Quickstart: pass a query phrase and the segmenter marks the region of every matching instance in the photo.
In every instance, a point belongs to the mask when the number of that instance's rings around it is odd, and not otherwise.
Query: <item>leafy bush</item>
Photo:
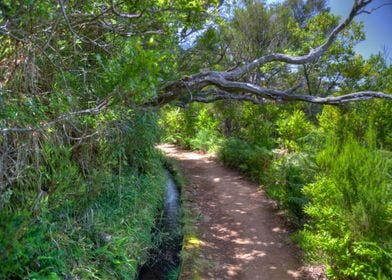
[[[230,167],[239,169],[242,172],[248,175],[251,179],[256,180],[260,180],[267,168],[270,162],[272,154],[271,151],[265,148],[254,145],[249,144],[241,139],[234,138],[230,138],[224,141],[218,152],[218,157],[222,160],[224,164]]]
[[[219,149],[221,142],[223,141],[216,132],[212,132],[208,130],[204,129],[200,129],[197,133],[195,137],[190,140],[190,145],[192,149],[205,151],[208,152],[214,152]]]
[[[292,115],[284,118],[277,121],[277,130],[280,136],[277,142],[281,144],[281,148],[273,150],[274,156],[266,174],[262,180],[270,196],[278,201],[279,207],[285,210],[289,220],[298,226],[302,226],[305,221],[306,216],[302,208],[308,203],[308,199],[302,190],[305,185],[313,181],[315,175],[318,170],[315,164],[315,157],[317,153],[324,145],[324,133],[312,125],[307,119],[303,112],[296,110]]]
[[[309,134],[313,128],[313,126],[306,117],[303,111],[295,110],[294,112],[287,116],[278,120],[276,123],[277,127],[277,131],[279,135],[278,142],[284,147],[290,150],[299,151],[301,146],[299,140],[299,139]]]
[[[372,144],[362,145],[351,136],[342,143],[335,141],[329,141],[326,148],[318,155],[317,162],[324,171],[315,182],[304,187],[304,194],[309,197],[310,202],[305,208],[305,212],[312,218],[300,235],[302,246],[312,259],[320,260],[328,264],[328,275],[333,279],[390,279],[392,275],[392,214],[391,210],[392,194],[392,181],[391,177],[392,165],[392,154],[376,150]]]
[[[160,123],[161,128],[163,128],[164,132],[162,139],[163,141],[180,145],[184,147],[208,152],[212,152],[216,151],[221,141],[220,135],[218,131],[219,120],[210,112],[209,108],[201,107],[196,104],[192,104],[187,110],[181,110],[177,108],[166,108],[161,116]]]
[[[160,127],[163,129],[162,141],[169,143],[177,144],[187,148],[191,147],[190,146],[190,138],[194,133],[195,127],[192,125],[190,123],[187,112],[178,108],[167,107],[162,110],[161,115],[159,122]]]
[[[218,131],[218,127],[219,121],[215,118],[213,114],[211,114],[208,108],[201,108],[198,113],[195,119],[195,125],[196,131],[194,135],[189,140],[190,144],[190,148],[198,150],[202,150],[208,152],[213,152],[217,150],[221,141]]]
[[[275,125],[276,120],[279,116],[281,110],[277,107],[272,105],[259,106],[254,104],[243,103],[245,104],[235,104],[229,109],[233,119],[237,123],[238,129],[234,131],[232,136],[245,140],[246,142],[271,149],[275,146],[275,140],[273,137],[276,128]]]
[[[74,278],[89,279],[133,279],[137,273],[138,267],[148,259],[148,250],[156,246],[160,239],[151,234],[163,205],[164,183],[163,167],[159,156],[153,147],[157,139],[158,129],[154,114],[142,112],[117,110],[101,116],[100,132],[99,136],[72,146],[60,137],[63,128],[58,131],[54,128],[42,138],[38,135],[31,136],[33,148],[29,147],[30,142],[25,140],[24,146],[34,151],[33,156],[20,152],[20,177],[1,196],[0,229],[0,242],[1,258],[0,275],[5,278],[54,279]],[[94,126],[97,120],[89,118],[81,121],[88,121],[90,126]]]
[[[312,156],[306,153],[296,153],[278,154],[283,150],[275,150],[275,156],[263,180],[267,190],[268,195],[277,200],[280,208],[287,210],[287,218],[296,225],[302,225],[305,220],[305,216],[303,208],[309,200],[302,191],[302,190],[305,185],[312,181],[317,170],[313,161]]]

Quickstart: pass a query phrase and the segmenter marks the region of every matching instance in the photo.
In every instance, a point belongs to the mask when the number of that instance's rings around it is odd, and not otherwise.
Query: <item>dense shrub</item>
[[[186,148],[190,148],[190,141],[192,137],[196,132],[196,128],[193,121],[192,116],[193,112],[192,107],[188,110],[185,111],[178,108],[167,107],[161,110],[161,118],[159,122],[160,126],[163,130],[162,141],[169,143],[177,144]]]
[[[271,149],[275,146],[276,125],[275,123],[281,113],[281,109],[278,107],[270,105],[260,106],[244,103],[246,104],[236,104],[230,109],[238,114],[230,113],[234,116],[233,120],[237,123],[238,129],[233,132],[232,136],[242,139],[249,143]]]
[[[88,187],[79,186],[79,191],[74,186],[74,191],[78,193],[79,197],[77,201],[69,197],[64,201],[55,201],[61,204],[53,210],[46,206],[41,205],[41,213],[34,218],[27,212],[17,212],[12,215],[2,213],[0,223],[0,247],[2,254],[0,273],[4,278],[59,279],[77,277],[84,279],[134,279],[139,265],[148,259],[148,248],[155,246],[151,230],[155,224],[155,219],[162,203],[164,185],[163,174],[161,170],[155,170],[156,174],[144,175],[133,174],[126,171],[121,175],[95,174],[94,190],[99,192],[94,195]]]
[[[260,180],[262,177],[270,162],[272,154],[271,151],[265,148],[254,145],[249,144],[241,139],[234,138],[230,138],[224,141],[218,153],[219,158],[223,161],[224,164],[230,167],[239,169],[242,172],[248,175],[251,179],[256,180]]]
[[[301,147],[300,143],[300,139],[304,137],[310,133],[314,128],[310,121],[306,117],[305,112],[298,110],[293,111],[295,112],[289,113],[285,113],[287,114],[276,122],[277,127],[276,129],[278,133],[279,137],[278,139],[278,143],[285,148],[292,150],[298,151]]]
[[[391,279],[392,255],[391,227],[392,215],[392,192],[391,181],[392,161],[390,152],[380,149],[380,147],[389,147],[389,124],[384,121],[385,116],[389,114],[389,107],[375,101],[367,108],[363,103],[350,109],[327,106],[317,118],[318,127],[301,111],[286,112],[277,120],[263,122],[257,118],[268,115],[244,106],[234,113],[219,117],[221,125],[210,126],[204,122],[205,129],[195,124],[198,117],[194,118],[193,127],[197,128],[190,138],[190,148],[207,150],[216,143],[219,143],[218,156],[225,165],[239,170],[254,180],[264,184],[269,195],[278,201],[279,206],[286,211],[288,218],[302,230],[296,236],[309,260],[325,264],[330,279]],[[224,123],[231,124],[231,136],[219,142],[214,137],[221,139],[219,131]],[[275,142],[278,148],[272,149],[273,145],[266,147],[256,144],[254,140],[261,143],[270,143],[273,135],[278,136]],[[368,112],[373,107],[383,111]],[[245,121],[245,116],[252,116]]]
[[[154,114],[142,112],[120,111],[110,112],[100,117],[100,134],[74,146],[65,141],[66,137],[60,137],[62,130],[58,131],[55,126],[43,139],[40,135],[32,135],[32,142],[25,141],[25,149],[34,151],[33,156],[21,151],[19,158],[19,178],[0,196],[0,244],[1,258],[0,275],[5,278],[54,279],[74,278],[89,279],[133,279],[140,265],[148,259],[148,249],[156,246],[159,239],[153,237],[152,230],[163,206],[164,178],[162,163],[153,145],[157,140],[158,129]],[[4,145],[12,145],[14,142],[4,142],[9,139],[18,140],[19,135],[10,135],[1,139]],[[96,120],[88,118],[79,121],[88,122],[90,126],[96,125]]]
[[[315,166],[311,155],[307,153],[293,153],[280,154],[282,150],[275,150],[274,158],[269,167],[266,176],[263,177],[263,182],[266,188],[268,195],[277,200],[279,207],[287,211],[287,217],[290,221],[299,226],[302,225],[305,219],[305,215],[303,209],[304,205],[308,202],[308,198],[302,191],[303,187],[308,183],[312,181],[317,170]]]
[[[220,136],[218,130],[219,121],[214,116],[207,108],[201,108],[198,113],[195,119],[195,123],[196,133],[190,140],[190,145],[192,149],[201,150],[209,152],[213,152],[216,151],[221,141]]]
[[[190,139],[190,145],[192,149],[196,150],[200,150],[208,152],[214,152],[218,149],[219,149],[220,145],[223,140],[222,139],[217,132],[206,130],[208,129],[203,129],[199,130],[194,138]]]
[[[190,148],[196,150],[200,150],[208,152],[215,152],[221,143],[221,137],[219,131],[218,132],[219,121],[211,112],[207,107],[201,107],[196,104],[194,104],[186,110],[181,111],[177,108],[167,107],[163,112],[161,117],[160,124],[164,131],[164,135],[162,136],[162,140],[169,143],[177,144],[186,148]]]
[[[304,209],[311,219],[300,235],[303,248],[310,253],[311,258],[317,260],[327,263],[328,267],[328,275],[333,279],[390,279],[392,275],[392,234],[392,214],[391,210],[392,192],[392,181],[391,177],[392,165],[392,154],[375,149],[374,145],[365,145],[351,137],[342,142],[330,141],[325,149],[318,155],[317,162],[323,171],[319,176],[316,182],[308,185],[304,189],[305,195],[309,197],[310,203]]]
[[[287,218],[297,226],[301,226],[304,222],[306,217],[303,208],[308,201],[308,199],[302,190],[305,185],[313,181],[314,177],[318,170],[315,164],[315,157],[317,153],[324,145],[324,133],[318,129],[310,122],[302,111],[295,110],[292,115],[286,115],[277,121],[277,130],[279,137],[277,141],[281,148],[273,150],[274,156],[266,174],[262,181],[271,197],[277,200],[279,206],[286,211]]]

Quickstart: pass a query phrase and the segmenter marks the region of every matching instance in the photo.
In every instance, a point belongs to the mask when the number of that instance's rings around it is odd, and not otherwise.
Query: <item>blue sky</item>
[[[366,35],[366,40],[359,43],[354,50],[361,54],[366,58],[367,58],[373,53],[383,52],[384,45],[389,51],[389,59],[392,59],[392,0],[376,0],[368,6],[366,10],[371,10],[371,9],[387,3],[391,3],[374,11],[370,14],[362,14],[356,17],[356,20],[364,22],[364,31]],[[343,17],[343,18],[347,16],[353,4],[353,0],[328,0],[332,13]],[[267,2],[281,2],[278,0],[267,0]]]
[[[389,51],[389,58],[392,57],[392,0],[376,0],[368,6],[367,11],[389,2],[391,5],[384,6],[374,11],[370,14],[361,14],[355,20],[364,22],[364,29],[366,36],[366,40],[360,43],[356,46],[355,50],[367,58],[373,53],[376,53],[383,50],[384,45]],[[349,0],[329,0],[329,4],[331,8],[331,12],[337,15],[344,17],[348,14],[351,8],[353,1]]]

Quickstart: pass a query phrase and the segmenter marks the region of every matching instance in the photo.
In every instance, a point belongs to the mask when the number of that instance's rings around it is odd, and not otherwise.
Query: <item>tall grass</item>
[[[162,163],[153,146],[157,138],[157,129],[153,114],[130,112],[116,115],[109,111],[105,126],[101,127],[100,134],[78,144],[68,142],[66,137],[62,137],[63,129],[54,127],[51,132],[43,135],[33,136],[31,141],[19,142],[17,136],[8,135],[8,138],[15,137],[14,141],[2,142],[3,146],[23,143],[24,147],[29,147],[34,153],[25,155],[22,151],[16,158],[20,160],[18,177],[7,186],[7,192],[1,192],[0,231],[0,278],[23,279],[65,279],[69,278],[90,279],[134,279],[140,266],[148,259],[150,249],[158,245],[160,238],[152,234],[156,218],[160,216],[163,204],[165,182]],[[14,169],[8,169],[9,174],[15,174]]]

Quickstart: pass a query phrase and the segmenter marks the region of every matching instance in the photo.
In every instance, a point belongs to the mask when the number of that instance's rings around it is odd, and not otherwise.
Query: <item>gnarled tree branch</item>
[[[193,102],[208,103],[220,100],[228,100],[245,101],[250,102],[254,104],[264,104],[268,101],[264,98],[260,98],[249,95],[238,95],[232,94],[226,91],[218,89],[209,89],[199,93],[199,94],[195,96],[191,96],[190,100],[187,102]]]
[[[35,132],[42,131],[51,126],[57,123],[62,121],[71,119],[77,116],[84,115],[96,115],[101,113],[108,105],[108,101],[109,100],[105,99],[99,103],[96,107],[88,109],[77,111],[72,112],[65,114],[62,115],[51,121],[42,124],[41,126],[37,127],[25,127],[21,128],[17,127],[11,128],[0,128],[0,134],[3,134],[11,132]]]
[[[355,16],[359,14],[364,7],[369,4],[372,0],[364,1],[366,0],[355,0],[352,8],[347,18],[332,30],[327,39],[324,43],[316,48],[311,50],[308,54],[301,56],[291,56],[286,54],[278,53],[266,55],[254,60],[250,63],[238,68],[234,71],[229,72],[225,73],[225,78],[229,80],[235,80],[252,71],[258,67],[273,61],[278,62],[284,62],[290,64],[296,65],[300,65],[314,61],[323,55],[333,43],[336,39],[339,33],[347,27],[351,23]]]
[[[372,0],[355,0],[351,11],[346,19],[333,29],[323,44],[312,50],[308,54],[301,56],[291,56],[286,54],[276,53],[263,56],[243,66],[230,71],[211,71],[203,72],[171,82],[161,88],[160,93],[155,99],[145,104],[151,106],[160,106],[187,95],[191,93],[192,97],[187,99],[190,102],[211,102],[223,99],[229,99],[241,101],[247,101],[259,104],[264,104],[267,98],[278,102],[293,101],[301,101],[319,104],[331,104],[336,105],[351,102],[366,100],[374,98],[379,98],[391,100],[392,95],[380,92],[370,91],[362,91],[339,96],[331,96],[327,97],[313,96],[302,94],[294,94],[294,92],[303,86],[303,84],[284,90],[262,87],[255,84],[239,81],[243,76],[250,73],[259,67],[267,63],[274,62],[282,62],[295,65],[300,65],[315,61],[324,54],[337,38],[338,34],[344,30],[352,21]],[[208,90],[204,89],[208,86]]]
[[[143,13],[138,13],[132,14],[119,12],[116,8],[115,5],[114,0],[111,0],[111,9],[114,14],[120,17],[131,19],[138,18],[142,17]]]

